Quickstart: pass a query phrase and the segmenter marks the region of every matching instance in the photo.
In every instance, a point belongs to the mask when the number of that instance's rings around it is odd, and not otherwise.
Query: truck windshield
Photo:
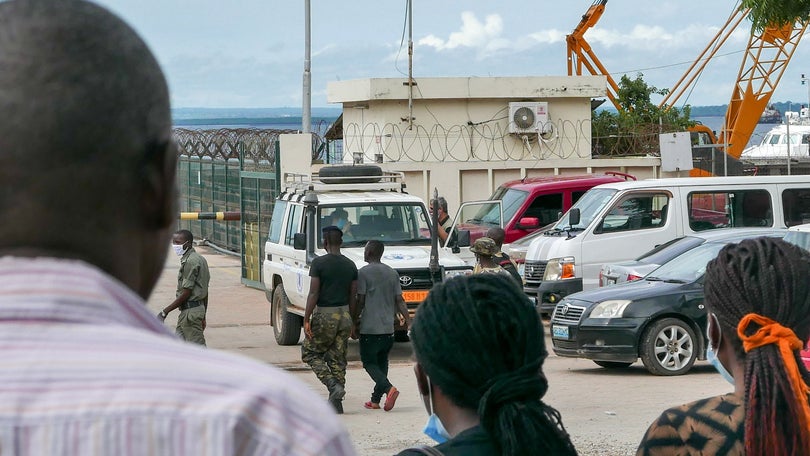
[[[594,188],[586,192],[577,202],[572,208],[579,208],[580,212],[580,223],[573,226],[570,225],[569,218],[570,210],[555,224],[552,230],[563,230],[571,228],[577,228],[584,229],[588,227],[594,219],[610,201],[617,190],[613,189],[598,189]]]
[[[529,193],[525,191],[516,190],[511,188],[499,187],[490,198],[490,200],[502,200],[504,224],[508,221],[512,220],[517,211],[521,208],[528,197]]]
[[[362,246],[369,240],[378,240],[388,244],[400,244],[429,245],[430,230],[425,207],[420,204],[375,203],[362,205],[323,206],[319,208],[319,233],[321,228],[332,225],[339,227],[343,232],[343,246]],[[319,248],[322,241],[319,235]]]

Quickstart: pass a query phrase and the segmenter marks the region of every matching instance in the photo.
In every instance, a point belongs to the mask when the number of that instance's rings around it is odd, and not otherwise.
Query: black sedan
[[[572,294],[563,299],[555,308],[550,322],[554,352],[560,356],[591,359],[599,365],[608,368],[621,368],[629,366],[640,358],[650,372],[657,375],[680,375],[686,373],[697,359],[704,359],[706,347],[706,312],[703,302],[703,279],[706,266],[725,244],[760,235],[783,237],[786,230],[764,230],[758,233],[730,233],[728,237],[703,243],[657,268],[642,280]]]

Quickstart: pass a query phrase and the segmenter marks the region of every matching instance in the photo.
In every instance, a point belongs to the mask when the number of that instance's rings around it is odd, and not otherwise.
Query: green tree
[[[634,80],[622,75],[617,93],[618,103],[621,109],[617,112],[603,111],[595,113],[592,120],[593,154],[601,156],[617,156],[659,154],[659,144],[658,135],[665,132],[684,131],[695,123],[689,119],[690,109],[688,105],[682,109],[666,106],[660,108],[650,100],[652,95],[662,96],[668,94],[668,89],[661,89],[648,85],[643,79],[643,75],[639,73]]]
[[[791,25],[797,21],[805,21],[810,19],[810,0],[741,0],[740,9],[751,8],[749,17],[755,30],[762,31],[768,25],[778,26]]]

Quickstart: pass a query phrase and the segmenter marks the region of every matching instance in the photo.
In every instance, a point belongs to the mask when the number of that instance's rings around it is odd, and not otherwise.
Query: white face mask
[[[185,248],[184,247],[185,243],[183,244],[172,244],[172,246],[174,251],[177,256],[181,256],[185,253],[187,249]]]

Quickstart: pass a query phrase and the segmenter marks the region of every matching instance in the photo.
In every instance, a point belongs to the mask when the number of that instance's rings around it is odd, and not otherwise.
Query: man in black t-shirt
[[[314,259],[311,264],[309,274],[311,278],[304,318],[305,339],[302,346],[302,360],[308,364],[321,382],[328,387],[330,402],[338,413],[343,413],[342,401],[345,394],[345,378],[347,362],[346,356],[348,340],[352,329],[350,310],[355,308],[358,272],[355,264],[339,252],[342,241],[342,231],[337,226],[327,226],[322,229],[324,246],[327,253]]]

